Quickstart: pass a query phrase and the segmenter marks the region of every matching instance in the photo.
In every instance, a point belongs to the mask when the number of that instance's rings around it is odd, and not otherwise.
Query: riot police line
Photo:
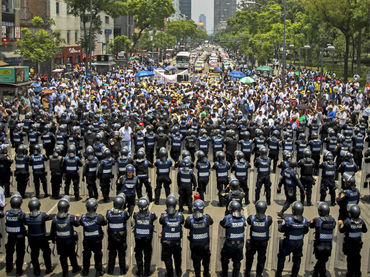
[[[239,134],[231,127],[222,133],[222,128],[213,130],[212,143],[207,131],[196,126],[183,130],[181,122],[173,127],[170,135],[166,134],[164,128],[158,127],[157,132],[149,125],[145,134],[140,129],[134,134],[135,155],[131,157],[127,148],[120,146],[117,130],[110,134],[89,128],[83,140],[80,135],[81,129],[72,127],[70,131],[66,125],[60,125],[57,130],[50,132],[51,126],[43,126],[44,155],[37,139],[33,143],[33,133],[41,128],[36,124],[30,124],[28,132],[29,149],[23,144],[17,144],[17,135],[13,135],[14,145],[16,150],[14,175],[17,182],[17,189],[22,197],[26,196],[25,191],[30,179],[30,165],[32,169],[32,179],[34,184],[36,197],[40,197],[40,182],[45,196],[49,197],[46,162],[49,158],[51,193],[53,198],[60,198],[60,187],[64,182],[64,194],[69,196],[72,182],[75,201],[80,199],[80,183],[79,168],[83,167],[83,179],[87,186],[89,198],[99,198],[97,183],[98,179],[104,202],[108,202],[112,187],[112,176],[117,175],[116,192],[124,193],[125,212],[132,217],[137,198],[142,198],[142,185],[146,187],[147,200],[159,204],[162,185],[167,198],[170,194],[170,185],[174,181],[170,174],[173,166],[179,168],[177,174],[177,184],[179,188],[179,214],[187,206],[190,213],[194,213],[192,194],[195,189],[199,192],[200,198],[204,200],[207,188],[212,186],[210,170],[215,170],[218,205],[227,207],[229,214],[234,205],[230,205],[232,201],[249,204],[249,190],[254,193],[254,201],[258,203],[263,185],[266,193],[266,204],[270,205],[273,192],[271,188],[271,173],[281,170],[278,188],[278,192],[284,187],[286,202],[279,214],[282,218],[286,209],[296,201],[296,190],[299,189],[302,203],[312,205],[312,187],[321,167],[320,201],[324,201],[329,190],[331,205],[336,204],[335,198],[336,178],[342,184],[342,190],[337,197],[340,211],[340,221],[349,218],[348,205],[357,204],[360,196],[353,182],[353,175],[358,169],[353,156],[362,156],[365,137],[361,128],[351,130],[356,134],[352,137],[347,135],[347,129],[343,129],[343,138],[329,129],[328,136],[321,141],[313,125],[309,130],[309,141],[307,142],[305,133],[298,130],[294,133],[288,126],[281,130],[270,130],[271,135],[267,139],[261,129],[257,128],[253,137],[248,130],[238,130]],[[10,181],[12,160],[6,153],[9,149],[3,146],[1,159],[2,181],[6,196],[10,196]],[[167,273],[172,274],[166,253],[178,253],[178,247],[170,245],[165,247],[165,262]],[[156,176],[154,197],[148,171],[155,166]],[[225,268],[226,261],[233,250],[226,247],[224,251],[222,267]],[[100,245],[92,246],[87,243],[88,252],[98,252]],[[31,243],[43,250],[48,254],[45,241],[41,243]],[[212,167],[207,155],[212,145],[214,161]],[[296,162],[291,154],[295,142],[297,153]],[[252,179],[250,173],[252,154],[254,158]],[[278,164],[280,150],[283,150],[283,161]],[[244,242],[230,243],[234,246],[244,247]],[[33,266],[35,275],[39,271],[36,261]],[[180,273],[175,256],[175,273]],[[99,264],[95,262],[97,272],[103,272]],[[55,140],[55,146],[50,148],[49,141]],[[285,254],[280,253],[280,267]],[[294,169],[300,167],[300,178]],[[230,171],[236,176],[230,182]],[[108,148],[103,142],[109,137]],[[322,151],[324,140],[326,144],[326,151]],[[82,139],[87,147],[83,152]],[[119,256],[125,247],[117,250]],[[171,159],[166,150],[169,145]],[[113,173],[115,163],[118,172]],[[320,152],[324,162],[320,163]],[[366,183],[361,180],[360,188]],[[52,217],[40,216],[45,220]],[[236,272],[238,267],[237,262],[234,266]],[[146,271],[143,264],[142,275]],[[284,140],[280,141],[281,132]],[[49,261],[44,263],[49,268]],[[297,271],[297,264],[292,273]],[[334,145],[334,150],[328,150]],[[154,161],[154,151],[157,157]],[[296,142],[293,135],[297,135]],[[23,126],[19,125],[16,131]],[[81,224],[81,219],[76,220]],[[75,272],[79,267],[74,267]]]
[[[6,230],[8,234],[6,272],[14,270],[12,260],[15,246],[17,246],[16,270],[18,275],[22,274],[24,248],[25,226],[27,226],[27,236],[31,251],[31,260],[35,276],[41,274],[38,259],[38,252],[42,249],[46,268],[45,275],[52,271],[48,239],[56,243],[64,276],[68,275],[67,257],[72,264],[72,272],[76,273],[82,270],[77,263],[75,248],[76,241],[73,226],[83,225],[83,275],[89,275],[91,253],[94,253],[96,275],[102,275],[102,240],[104,232],[102,226],[108,225],[108,274],[112,274],[117,253],[119,258],[120,274],[125,274],[127,271],[125,259],[127,246],[127,221],[130,216],[130,205],[126,200],[126,194],[130,195],[130,189],[134,189],[137,178],[133,174],[132,166],[128,164],[122,191],[114,200],[113,209],[108,210],[105,217],[96,213],[98,202],[92,198],[86,202],[87,213],[80,217],[68,214],[69,202],[67,197],[58,201],[58,215],[48,215],[40,211],[40,201],[36,198],[32,198],[29,203],[29,213],[24,214],[21,210],[22,199],[20,193],[14,193],[10,200],[11,209],[6,212]],[[272,217],[264,215],[268,204],[260,200],[256,202],[256,214],[245,218],[241,213],[244,195],[237,178],[231,178],[230,183],[230,190],[227,194],[226,216],[219,223],[225,230],[225,240],[221,252],[221,275],[227,276],[229,259],[233,260],[233,276],[239,276],[245,240],[245,228],[247,224],[251,225],[250,238],[246,244],[246,258],[245,275],[249,277],[254,255],[258,251],[257,275],[262,277]],[[189,208],[193,215],[184,220],[183,205],[177,210],[177,198],[170,194],[166,201],[167,211],[160,216],[159,223],[163,226],[161,234],[162,256],[168,276],[181,276],[181,251],[182,225],[190,229],[189,237],[193,263],[196,276],[200,276],[200,260],[203,260],[204,275],[209,276],[210,253],[209,248],[209,227],[213,222],[212,218],[204,213],[205,203],[198,199]],[[335,221],[329,214],[329,205],[323,202],[318,206],[319,217],[309,222],[303,215],[303,204],[295,201],[292,208],[293,216],[284,217],[284,222],[279,224],[279,231],[285,234],[279,249],[276,276],[281,276],[286,256],[293,254],[292,276],[298,276],[301,261],[304,236],[310,227],[315,229],[315,237],[314,252],[317,259],[313,274],[317,276],[324,276],[326,272],[325,262],[330,258]],[[360,276],[361,234],[367,231],[365,223],[359,218],[360,212],[358,205],[359,195],[353,176],[344,174],[344,189],[338,196],[337,200],[340,206],[339,231],[345,233],[343,246],[344,254],[348,256],[348,276]],[[150,268],[152,251],[150,241],[153,237],[155,214],[148,211],[150,200],[146,197],[141,197],[138,202],[139,212],[133,214],[135,243],[135,256],[137,263],[137,276],[147,276],[151,274]],[[178,181],[180,186],[192,185],[195,180],[192,175],[190,158],[184,158],[179,168]],[[281,183],[288,188],[293,184],[299,186],[299,179],[293,177],[297,175],[289,162],[283,172]],[[51,235],[47,235],[45,224],[47,220],[52,220]],[[263,159],[264,152],[262,148],[261,154]]]

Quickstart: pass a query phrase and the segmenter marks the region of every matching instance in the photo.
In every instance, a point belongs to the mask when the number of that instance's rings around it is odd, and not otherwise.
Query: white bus
[[[187,69],[189,68],[190,56],[190,52],[178,52],[176,56],[176,65],[178,69]]]

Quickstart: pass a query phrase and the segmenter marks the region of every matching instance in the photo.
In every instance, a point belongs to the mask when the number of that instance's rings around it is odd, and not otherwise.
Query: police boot
[[[307,206],[312,206],[311,197],[311,195],[307,195]]]
[[[275,276],[276,277],[282,277],[282,272],[278,271],[276,271]]]
[[[141,277],[145,276],[143,274],[143,267],[144,266],[141,265],[137,266],[137,268],[136,275],[140,277]]]

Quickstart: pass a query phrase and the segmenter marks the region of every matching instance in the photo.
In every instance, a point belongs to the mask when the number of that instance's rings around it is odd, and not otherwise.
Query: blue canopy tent
[[[137,78],[143,77],[154,76],[154,73],[151,71],[141,71],[137,73],[136,73],[135,77],[139,77]]]

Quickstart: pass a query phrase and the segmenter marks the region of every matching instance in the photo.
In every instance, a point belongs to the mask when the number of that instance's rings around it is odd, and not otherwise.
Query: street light
[[[301,68],[301,49],[307,49],[307,50],[311,49],[311,46],[307,44],[307,45],[304,46],[299,48],[299,71]]]
[[[286,13],[287,15],[286,8],[286,0],[283,0],[283,11],[282,13],[273,9],[270,8],[262,4],[258,3],[257,3],[254,1],[246,1],[243,3],[248,4],[253,4],[262,6],[270,10],[283,16],[283,23],[284,27],[283,38],[283,60],[282,79],[282,88],[284,88],[285,84],[285,79],[286,61]]]
[[[326,51],[335,51],[335,47],[333,45],[329,44],[328,44],[326,48],[321,48],[320,55],[321,66],[320,87],[320,99],[322,95],[322,86],[323,70],[323,52]]]

